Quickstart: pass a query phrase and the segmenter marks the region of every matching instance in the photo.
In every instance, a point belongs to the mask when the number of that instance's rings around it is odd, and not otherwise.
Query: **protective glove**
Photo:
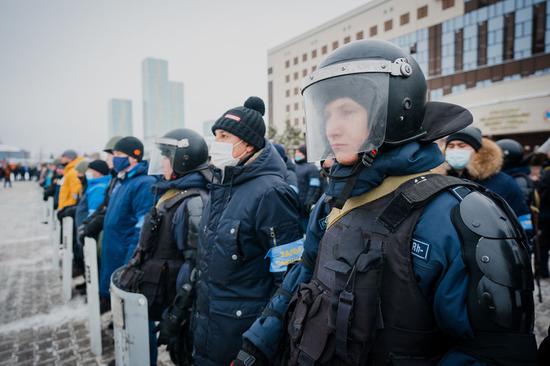
[[[245,339],[243,342],[242,347],[237,356],[231,363],[230,366],[268,366],[269,364],[267,357],[253,344]]]

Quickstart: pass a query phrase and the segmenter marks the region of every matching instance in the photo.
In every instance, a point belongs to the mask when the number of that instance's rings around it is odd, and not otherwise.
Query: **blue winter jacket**
[[[259,315],[280,282],[280,273],[270,273],[270,261],[265,257],[270,248],[295,241],[303,237],[297,217],[299,204],[295,193],[284,180],[286,167],[270,142],[266,141],[266,146],[244,165],[226,168],[223,183],[210,185],[210,199],[203,213],[198,256],[198,274],[196,308],[193,320],[194,361],[196,365],[228,365],[236,356],[242,344],[241,335]]]
[[[441,192],[427,205],[417,224],[412,238],[426,244],[426,256],[419,256],[411,250],[414,272],[418,276],[420,288],[432,304],[436,320],[441,330],[454,337],[470,339],[473,335],[467,312],[466,301],[468,286],[467,272],[462,258],[461,243],[458,235],[451,221],[450,210],[459,203],[456,197],[447,192]],[[380,154],[370,168],[362,171],[350,196],[357,196],[367,192],[381,184],[385,177],[411,174],[428,170],[437,166],[443,161],[443,157],[436,144],[422,145],[414,142]],[[268,315],[259,317],[244,334],[244,338],[253,343],[257,347],[270,359],[276,355],[283,330],[279,317]],[[321,196],[310,217],[304,247],[303,262],[315,263],[319,243],[324,233],[326,217],[331,210]],[[300,283],[310,281],[313,271],[301,263],[292,267],[285,277],[281,287],[292,295]],[[456,351],[449,351],[439,365],[484,365],[472,357]],[[267,307],[271,311],[282,315],[286,310],[290,297],[282,292],[278,292],[271,300]],[[331,181],[326,193],[336,197],[343,188],[344,182]],[[336,164],[331,173],[335,175],[346,175],[350,168]]]
[[[87,186],[85,191],[78,203],[75,214],[75,226],[78,228],[88,216],[89,216],[100,206],[104,199],[106,190],[111,179],[110,175],[100,177],[87,180]]]
[[[124,178],[119,179],[111,195],[104,219],[104,233],[101,254],[100,281],[100,296],[109,297],[109,286],[111,274],[118,268],[126,264],[132,256],[139,239],[140,230],[143,224],[144,215],[148,213],[154,202],[152,187],[158,178],[147,175],[148,165],[147,161],[142,161],[129,171]]]

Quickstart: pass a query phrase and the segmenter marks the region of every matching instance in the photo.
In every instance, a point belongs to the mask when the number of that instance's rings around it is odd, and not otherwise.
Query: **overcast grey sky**
[[[5,144],[14,145],[28,150],[59,153],[66,148],[73,148],[81,152],[96,152],[106,143],[108,113],[107,103],[110,98],[131,99],[133,103],[134,133],[142,138],[142,118],[141,61],[147,57],[167,59],[169,63],[169,79],[184,82],[186,125],[201,132],[202,121],[216,118],[229,108],[239,105],[250,95],[257,95],[265,99],[267,94],[267,50],[305,31],[367,2],[367,0],[173,0],[0,0],[0,141]]]

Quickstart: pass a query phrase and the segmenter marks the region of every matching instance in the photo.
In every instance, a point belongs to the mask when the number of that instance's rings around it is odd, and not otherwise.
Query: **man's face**
[[[472,147],[468,144],[462,141],[458,140],[454,140],[449,142],[446,147],[446,151],[450,149],[457,149],[468,150],[472,152],[474,151],[473,147]]]
[[[171,165],[170,157],[163,155],[161,158],[161,164],[163,175],[166,180],[170,180],[172,177],[173,172],[172,163]]]
[[[112,163],[113,154],[109,153],[106,153],[106,158],[105,160],[109,168],[109,169],[113,169],[113,161]]]
[[[70,159],[69,158],[65,156],[61,156],[60,160],[62,164],[66,164],[70,162]]]
[[[368,128],[368,114],[365,108],[350,98],[344,97],[332,101],[325,106],[324,114],[326,126],[326,136],[338,162],[344,165],[354,165],[359,159],[358,154],[363,144],[369,135]]]
[[[228,143],[233,145],[232,156],[234,158],[242,158],[244,155],[252,153],[255,149],[253,147],[245,142],[237,136],[226,131],[221,129],[215,130],[215,141],[217,142]]]

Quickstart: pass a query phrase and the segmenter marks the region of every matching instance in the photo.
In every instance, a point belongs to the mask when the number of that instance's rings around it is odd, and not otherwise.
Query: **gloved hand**
[[[238,354],[236,359],[231,362],[230,366],[268,366],[269,362],[266,356],[253,344],[245,339],[243,342],[242,347]]]
[[[84,245],[85,235],[85,225],[80,225],[77,229],[77,234],[78,242],[82,243],[82,245]]]
[[[158,325],[156,329],[159,334],[157,341],[158,346],[165,344],[171,360],[176,365],[181,365],[186,364],[180,348],[183,347],[184,343],[182,328],[182,324],[178,317],[171,313],[170,314],[170,308],[164,312],[162,321]]]

